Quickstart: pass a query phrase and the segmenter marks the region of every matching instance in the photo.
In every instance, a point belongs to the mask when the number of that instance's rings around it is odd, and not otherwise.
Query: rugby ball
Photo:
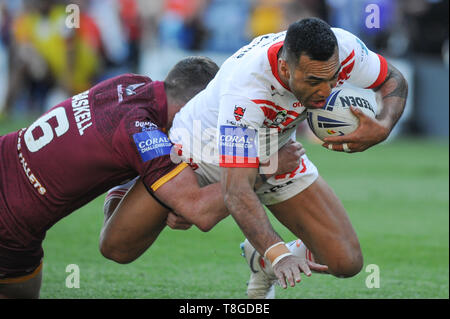
[[[357,107],[369,117],[375,118],[376,112],[376,104],[375,100],[370,98],[368,95],[349,87],[341,87],[334,89],[326,101],[325,106],[319,109],[307,109],[307,117],[308,125],[316,136],[323,141],[324,138],[332,136],[340,136],[348,134],[356,130],[359,124],[359,119],[350,111],[350,106]]]

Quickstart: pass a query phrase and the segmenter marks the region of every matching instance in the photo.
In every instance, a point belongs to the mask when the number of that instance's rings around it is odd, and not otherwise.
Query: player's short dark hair
[[[182,102],[186,103],[188,101],[205,88],[214,77],[219,69],[218,65],[209,58],[201,56],[190,56],[179,61],[171,70],[164,81],[166,90],[175,98]]]
[[[331,58],[337,46],[337,40],[330,26],[324,21],[318,18],[307,18],[298,21],[290,25],[287,31],[283,47],[285,51],[288,63],[298,63],[299,58],[303,54],[307,55],[310,59],[314,60],[325,61]]]

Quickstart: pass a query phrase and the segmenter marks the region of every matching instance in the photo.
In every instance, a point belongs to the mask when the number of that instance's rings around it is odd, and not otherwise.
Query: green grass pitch
[[[364,268],[356,277],[340,279],[325,275],[314,274],[311,278],[302,277],[302,282],[294,288],[283,289],[276,287],[277,298],[301,299],[342,298],[399,299],[432,298],[449,298],[449,154],[448,141],[435,141],[416,139],[401,139],[379,145],[362,153],[350,154],[332,152],[314,144],[304,143],[308,155],[344,203],[360,241],[364,256]],[[40,298],[246,298],[246,285],[249,275],[249,269],[240,253],[239,245],[244,237],[231,217],[226,218],[208,233],[203,233],[194,228],[187,231],[164,230],[154,245],[139,259],[129,265],[120,265],[103,258],[98,249],[98,239],[103,219],[102,206],[104,197],[102,196],[61,221],[48,231],[44,244],[44,277]],[[65,270],[70,263],[78,265],[80,272],[80,288],[66,288],[66,278],[71,274]],[[366,279],[371,273],[365,271],[369,264],[376,264],[380,271],[380,288],[366,288]],[[275,228],[286,242],[296,238],[269,214]],[[0,135],[22,126],[18,124],[1,122]]]

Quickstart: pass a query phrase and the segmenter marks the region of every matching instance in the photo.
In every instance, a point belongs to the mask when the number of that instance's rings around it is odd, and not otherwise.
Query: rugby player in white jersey
[[[357,236],[341,202],[306,155],[302,156],[299,166],[290,173],[271,177],[256,192],[254,186],[260,164],[275,151],[272,146],[264,157],[258,151],[264,145],[276,146],[275,152],[295,136],[297,125],[305,119],[306,108],[322,108],[333,88],[347,81],[357,87],[374,90],[379,96],[383,109],[373,120],[352,107],[352,112],[359,118],[360,124],[357,130],[346,136],[328,138],[323,146],[334,151],[360,152],[385,140],[402,114],[407,96],[407,84],[401,73],[381,56],[369,50],[361,40],[345,30],[333,28],[318,18],[307,18],[292,24],[286,32],[259,36],[224,62],[215,78],[176,115],[170,133],[171,141],[182,145],[184,160],[195,163],[197,177],[201,186],[221,181],[225,205],[247,238],[243,248],[248,261],[258,260],[259,270],[250,262],[252,272],[247,292],[250,298],[264,298],[269,296],[274,279],[279,281],[282,287],[293,286],[301,280],[300,272],[311,275],[310,260],[329,266],[327,272],[338,277],[350,277],[359,273],[364,262]],[[294,254],[274,230],[262,205],[267,206],[274,216],[296,236],[302,240],[293,245]],[[267,266],[270,271],[261,271]]]

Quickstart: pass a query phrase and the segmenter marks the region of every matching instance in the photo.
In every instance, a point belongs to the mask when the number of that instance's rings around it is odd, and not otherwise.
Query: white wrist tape
[[[282,254],[275,258],[273,262],[272,263],[272,267],[274,267],[279,261],[285,257],[292,255],[294,255],[290,252],[288,253],[286,253]]]
[[[268,248],[266,250],[264,254],[264,258],[267,258],[267,254],[270,250],[276,246],[280,245],[282,245],[280,244],[285,245],[285,242],[281,241],[272,245]]]

